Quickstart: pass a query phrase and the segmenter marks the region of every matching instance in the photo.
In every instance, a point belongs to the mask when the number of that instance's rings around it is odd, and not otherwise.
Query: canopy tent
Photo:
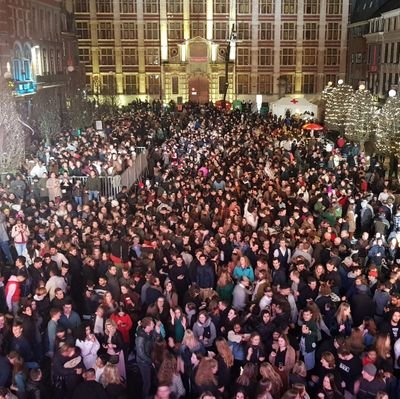
[[[302,114],[306,113],[313,114],[316,119],[317,115],[318,109],[317,105],[311,103],[304,98],[284,97],[272,103],[271,102],[271,107],[272,113],[278,116],[286,116],[287,109],[290,111],[290,115],[297,114]]]

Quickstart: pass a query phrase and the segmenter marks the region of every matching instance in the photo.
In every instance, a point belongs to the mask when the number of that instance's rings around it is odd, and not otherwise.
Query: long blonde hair
[[[107,363],[102,374],[101,378],[101,382],[104,387],[106,387],[110,384],[120,384],[121,382],[121,377],[118,369],[116,365],[109,363]]]
[[[343,324],[347,319],[351,319],[351,316],[345,316],[344,312],[349,309],[351,309],[349,304],[345,302],[344,302],[342,303],[341,303],[336,313],[336,317],[338,324]]]
[[[228,368],[232,367],[234,362],[234,357],[230,348],[227,342],[224,338],[220,338],[216,340],[216,348],[218,353],[221,357],[225,363]]]
[[[197,386],[206,385],[217,385],[217,380],[213,372],[213,369],[218,366],[218,361],[212,358],[206,357],[201,360],[198,367],[195,378],[195,382]]]
[[[263,379],[267,379],[271,381],[272,385],[271,393],[273,397],[279,397],[283,388],[283,383],[281,377],[275,370],[271,364],[267,362],[263,362],[265,363],[262,363],[259,370],[260,374]]]
[[[199,343],[192,330],[188,329],[185,330],[184,336],[182,340],[182,345],[184,345],[188,347],[189,349],[193,349],[197,347]]]

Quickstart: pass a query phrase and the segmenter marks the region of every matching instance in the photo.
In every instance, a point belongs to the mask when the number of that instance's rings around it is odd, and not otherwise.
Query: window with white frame
[[[259,14],[273,14],[274,10],[274,6],[275,2],[274,0],[259,0]]]
[[[264,47],[260,47],[258,51],[258,64],[261,66],[268,66],[273,65],[274,61],[273,52],[273,48]]]
[[[183,38],[183,29],[182,22],[178,21],[174,21],[176,22],[169,22],[168,25],[168,38],[171,40],[182,40]]]
[[[247,48],[239,47],[237,50],[237,64],[240,65],[250,65],[250,55],[249,48]]]
[[[158,14],[159,12],[159,0],[144,0],[144,6],[143,4],[144,13],[151,14]]]
[[[135,47],[123,47],[122,52],[122,57],[123,65],[137,65],[138,63],[138,59],[137,48]]]
[[[136,7],[136,0],[120,0],[120,10],[121,14],[131,14],[136,13],[137,8]]]
[[[126,74],[124,77],[125,85],[124,90],[125,94],[129,95],[133,95],[138,94],[138,82],[137,75],[131,74]]]
[[[225,14],[229,12],[228,4],[228,0],[214,0],[214,13],[217,14]]]
[[[260,22],[259,25],[258,35],[259,40],[274,40],[274,26],[272,22]]]
[[[313,66],[317,65],[317,48],[304,48],[303,51],[303,62],[302,60],[303,65],[309,66]]]
[[[305,94],[311,94],[315,93],[315,82],[316,78],[314,74],[304,74],[302,80],[302,92]]]
[[[122,22],[121,25],[121,39],[124,40],[136,40],[137,38],[137,26],[136,22]]]
[[[326,25],[326,33],[325,37],[327,41],[339,41],[341,38],[341,23],[337,22],[328,22]]]
[[[89,6],[89,0],[75,0],[75,12],[78,13],[87,13],[90,11]]]
[[[159,26],[158,22],[145,22],[144,33],[144,38],[147,40],[159,40]]]
[[[297,0],[282,0],[282,6],[281,10],[282,14],[289,15],[297,14]]]
[[[96,0],[96,7],[97,13],[112,13],[113,11],[113,0]]]
[[[190,12],[193,14],[205,14],[206,12],[206,1],[202,0],[190,0]]]
[[[250,76],[247,74],[237,74],[237,94],[249,94],[250,92]]]
[[[282,48],[280,52],[280,61],[281,65],[288,66],[290,66],[295,65],[296,61],[296,57],[295,50],[294,48]]]
[[[303,35],[303,40],[306,41],[314,41],[318,40],[319,36],[319,27],[318,23],[312,22],[307,22],[304,24]]]
[[[101,40],[113,40],[114,38],[114,24],[111,22],[99,22],[97,32],[98,30],[98,39]]]
[[[291,22],[283,22],[281,26],[281,40],[296,40],[297,29],[296,24],[297,23]]]
[[[339,55],[339,49],[337,48],[329,48],[325,50],[325,65],[330,66],[339,65],[340,58]]]
[[[206,33],[206,23],[202,21],[194,21],[190,23],[191,34],[191,38],[198,37],[196,36],[205,37]]]
[[[91,49],[86,47],[79,47],[79,59],[82,64],[91,64]]]
[[[159,95],[160,93],[160,76],[156,74],[152,74],[147,76],[147,94],[152,95]]]
[[[307,15],[312,15],[319,14],[320,12],[320,1],[318,0],[304,0],[304,14]]]
[[[237,10],[238,14],[247,14],[251,13],[252,9],[252,1],[250,0],[237,0]]]
[[[265,95],[272,94],[273,91],[272,76],[271,74],[259,74],[257,78],[257,93]]]
[[[228,26],[226,22],[215,22],[214,25],[214,39],[217,40],[223,40],[223,41],[227,40],[228,36]]]
[[[90,39],[90,29],[89,22],[87,21],[76,21],[76,32],[79,40],[80,39]]]
[[[177,76],[172,76],[171,79],[171,84],[172,94],[175,95],[179,94],[179,77]]]
[[[112,48],[107,48],[103,47],[101,48],[100,49],[100,65],[113,65],[115,64],[114,55],[114,49]]]
[[[160,63],[160,59],[159,48],[153,47],[149,47],[151,48],[145,48],[145,64],[148,65],[159,65]]]
[[[183,0],[168,0],[167,3],[167,13],[176,14],[182,14],[183,10]]]
[[[326,7],[326,11],[328,15],[338,15],[342,13],[342,0],[327,0]]]
[[[246,22],[239,22],[237,25],[237,34],[238,40],[251,40],[251,36],[250,23]]]

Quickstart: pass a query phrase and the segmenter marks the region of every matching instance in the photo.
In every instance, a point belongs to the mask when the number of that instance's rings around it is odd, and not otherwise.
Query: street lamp
[[[397,94],[396,90],[392,89],[388,92],[389,97],[393,97],[392,98],[396,96]]]
[[[338,85],[342,85],[344,83],[343,79],[339,79],[338,81]]]

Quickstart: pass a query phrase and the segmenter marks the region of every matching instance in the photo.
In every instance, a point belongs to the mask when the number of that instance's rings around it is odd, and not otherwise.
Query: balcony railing
[[[52,84],[59,83],[65,83],[67,80],[67,75],[60,73],[58,74],[38,75],[36,76],[36,80],[38,84],[45,83],[54,83]]]

